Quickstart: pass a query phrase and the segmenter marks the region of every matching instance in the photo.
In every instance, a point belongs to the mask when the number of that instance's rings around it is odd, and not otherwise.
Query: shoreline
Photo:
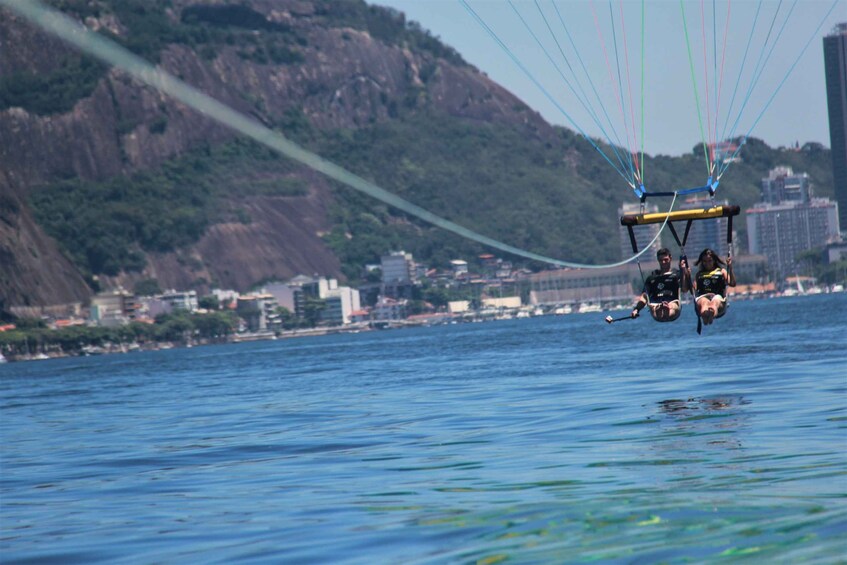
[[[469,314],[439,314],[423,315],[417,319],[394,320],[381,322],[358,322],[344,326],[309,328],[274,332],[269,330],[260,332],[236,333],[223,338],[190,340],[186,342],[175,342],[171,341],[153,342],[108,343],[101,346],[87,346],[75,351],[49,350],[22,355],[4,354],[0,353],[0,364],[74,357],[82,357],[134,353],[132,352],[190,348],[197,346],[214,345],[301,338],[348,333],[355,333],[447,324],[468,323],[508,320],[539,316],[521,316],[510,312],[497,315],[483,315],[480,311]],[[764,294],[760,295],[740,294],[730,296],[734,301],[762,300],[816,296],[820,294],[833,294],[829,292],[807,293],[808,294],[789,293]],[[627,309],[628,305],[618,306],[597,311],[575,312],[563,315],[595,314]],[[551,311],[541,316],[561,316]]]

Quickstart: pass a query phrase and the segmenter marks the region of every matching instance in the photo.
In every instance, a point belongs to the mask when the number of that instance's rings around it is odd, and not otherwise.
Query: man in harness
[[[681,313],[680,292],[688,292],[691,287],[690,271],[684,258],[680,260],[680,270],[671,268],[672,258],[670,251],[666,248],[662,248],[657,253],[659,269],[653,271],[644,283],[643,291],[631,313],[632,318],[638,317],[641,309],[648,305],[653,319],[659,322],[669,322],[677,320]]]

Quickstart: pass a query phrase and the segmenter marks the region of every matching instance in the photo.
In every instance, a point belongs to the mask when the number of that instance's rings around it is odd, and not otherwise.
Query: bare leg
[[[718,310],[721,306],[722,302],[720,296],[715,296],[708,302],[708,314],[704,314],[703,322],[707,325],[711,325],[711,323],[715,321],[715,318],[718,314]],[[705,319],[708,318],[708,321]]]
[[[705,325],[711,325],[717,310],[713,308],[711,299],[705,296],[703,296],[697,300],[696,307],[697,314],[702,320]]]
[[[673,301],[668,304],[669,312],[669,316],[671,319],[675,319],[679,316],[680,312],[680,303],[677,301]]]

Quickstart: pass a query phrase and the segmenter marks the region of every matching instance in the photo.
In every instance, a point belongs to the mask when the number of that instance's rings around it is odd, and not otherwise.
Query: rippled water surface
[[[530,562],[673,563],[711,561],[830,563],[847,560],[847,293],[733,304],[727,316],[697,335],[690,305],[676,324],[657,324],[645,318],[606,325],[601,314],[573,315],[95,357],[0,365],[2,456],[0,557],[4,563],[185,562]]]

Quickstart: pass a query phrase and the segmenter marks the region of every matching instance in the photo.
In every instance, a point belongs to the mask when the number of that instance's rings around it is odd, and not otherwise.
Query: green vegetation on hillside
[[[99,80],[105,73],[106,67],[92,58],[74,54],[70,54],[63,58],[52,72],[41,74],[22,72],[14,72],[0,78],[0,110],[12,107],[20,107],[38,115],[47,115],[70,111],[78,100],[90,96]]]
[[[545,142],[519,128],[452,117],[422,110],[405,112],[400,118],[357,130],[317,131],[299,112],[289,112],[277,121],[288,135],[328,159],[430,211],[487,236],[536,253],[566,260],[598,264],[619,260],[618,207],[624,202],[638,202],[622,178],[581,138],[561,128],[554,143]],[[157,171],[96,183],[68,180],[54,183],[33,193],[31,202],[41,226],[66,248],[68,254],[86,275],[116,273],[143,269],[145,251],[169,251],[196,242],[210,225],[223,221],[251,221],[238,202],[257,196],[302,196],[308,192],[300,166],[251,141],[239,140],[218,146],[199,149],[167,163]],[[388,250],[405,249],[429,265],[445,267],[451,259],[478,255],[492,250],[404,215],[369,197],[338,184],[331,220],[335,228],[324,238],[342,262],[344,273],[352,281],[360,280],[362,265],[375,262]],[[813,145],[798,151],[771,149],[758,140],[750,140],[742,153],[743,160],[732,165],[719,188],[718,197],[746,207],[758,200],[761,179],[772,166],[787,165],[809,173],[816,187],[831,187],[828,151]],[[674,158],[662,156],[646,160],[653,191],[669,190],[702,185],[706,170],[695,147],[691,154]],[[736,222],[741,248],[745,240],[745,222]],[[567,164],[566,156],[574,156],[575,167]]]
[[[163,49],[172,44],[184,45],[195,50],[206,60],[213,60],[223,48],[231,47],[243,59],[262,65],[285,65],[302,63],[304,59],[301,49],[308,44],[305,33],[296,27],[267,19],[263,14],[240,2],[207,5],[201,4],[187,6],[181,10],[179,21],[173,21],[168,14],[175,8],[171,0],[122,0],[115,2],[92,2],[88,0],[52,0],[47,3],[76,19],[114,17],[123,30],[114,34],[104,27],[100,32],[137,55],[153,63],[158,63]],[[0,78],[0,110],[17,106],[37,115],[51,115],[69,111],[76,102],[89,96],[107,72],[107,67],[88,56],[68,54],[48,73],[14,72]],[[415,22],[407,22],[403,14],[392,9],[368,5],[362,0],[326,0],[317,2],[314,16],[330,27],[346,27],[366,31],[373,37],[387,43],[429,53],[457,65],[466,64],[455,50],[445,45]]]
[[[56,182],[33,192],[30,200],[37,219],[47,232],[59,242],[83,273],[115,275],[122,271],[140,271],[145,265],[144,252],[169,251],[196,242],[210,225],[223,221],[250,221],[237,203],[238,197],[261,196],[296,196],[305,194],[308,188],[300,179],[290,175],[293,166],[268,149],[250,141],[237,140],[220,146],[201,148],[166,163],[159,170],[135,174],[130,177],[117,177],[104,182],[88,182],[75,179]]]
[[[213,59],[221,48],[238,45],[237,54],[242,58],[256,63],[278,65],[300,63],[304,59],[298,48],[306,45],[305,37],[288,26],[267,20],[263,15],[242,4],[186,6],[179,22],[172,21],[167,14],[173,7],[171,0],[122,0],[118,2],[91,2],[87,0],[52,0],[49,4],[78,19],[114,16],[125,31],[115,35],[103,27],[100,32],[137,55],[151,62],[159,63],[161,51],[170,44],[181,44],[197,50],[204,59]],[[90,57],[71,52],[55,64],[52,71],[44,73],[14,72],[0,78],[0,110],[18,106],[37,115],[49,115],[67,112],[80,100],[89,96],[107,72],[107,67]],[[253,30],[263,30],[261,34],[255,34]]]
[[[607,214],[602,199],[620,190],[620,186],[591,186],[563,162],[562,146],[579,142],[563,130],[561,147],[548,146],[517,128],[433,114],[420,113],[362,130],[335,132],[319,148],[324,156],[418,205],[479,233],[540,254],[595,262],[612,257],[614,250],[605,236],[616,218]],[[411,220],[396,220],[386,206],[342,188],[338,193],[341,203],[333,219],[337,227],[328,240],[345,265],[352,268],[379,257],[390,243],[391,249],[404,248],[434,265],[446,266],[450,259],[491,251],[450,233]]]

